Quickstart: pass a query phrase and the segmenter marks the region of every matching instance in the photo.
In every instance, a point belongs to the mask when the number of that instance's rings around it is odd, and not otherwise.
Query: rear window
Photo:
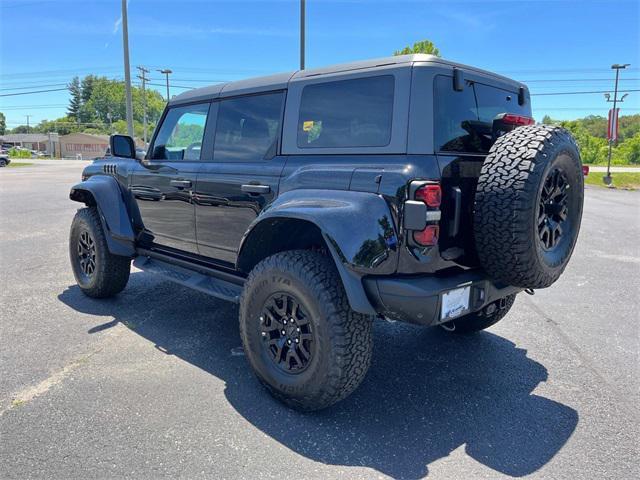
[[[389,144],[391,137],[394,89],[394,77],[390,75],[339,81],[310,85],[303,88],[297,134],[297,143],[299,148],[383,147]]]
[[[531,116],[529,100],[522,106],[518,104],[518,97],[517,93],[482,84],[466,82],[464,90],[460,92],[454,91],[452,77],[439,75],[435,78],[434,93],[435,146],[437,151],[475,153],[486,154],[492,145],[492,126],[494,118],[500,113],[510,113]]]

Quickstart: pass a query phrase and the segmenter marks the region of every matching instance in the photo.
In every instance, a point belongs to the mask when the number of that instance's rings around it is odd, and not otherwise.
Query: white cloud
[[[120,16],[114,23],[113,29],[112,33],[115,35],[118,31],[122,23],[122,17]]]

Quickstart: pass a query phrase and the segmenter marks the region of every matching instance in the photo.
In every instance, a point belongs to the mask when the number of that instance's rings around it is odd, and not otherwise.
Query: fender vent
[[[104,173],[112,175],[115,175],[117,172],[117,165],[115,164],[105,164],[104,166],[103,164],[103,169]]]

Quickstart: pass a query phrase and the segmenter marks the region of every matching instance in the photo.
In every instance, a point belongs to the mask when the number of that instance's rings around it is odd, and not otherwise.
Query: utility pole
[[[137,77],[141,79],[142,92],[143,102],[143,141],[146,146],[147,138],[147,119],[146,96],[146,81],[149,80],[145,75],[151,71],[141,66],[135,67],[140,71],[140,75]]]
[[[614,64],[610,67],[616,71],[615,79],[614,94],[613,100],[610,99],[610,95],[606,94],[605,95],[607,102],[613,102],[613,108],[610,121],[610,125],[614,126],[614,118],[617,118],[617,114],[616,107],[618,102],[622,103],[627,95],[626,93],[621,99],[617,98],[618,89],[619,73],[621,69],[624,69],[631,64]],[[611,176],[610,169],[612,153],[612,147],[614,142],[613,138],[616,132],[611,131],[611,138],[609,138],[607,173],[603,180],[606,185],[611,185]]]
[[[30,132],[30,127],[29,120],[32,115],[25,115],[26,117],[27,123],[26,128],[27,126],[27,134],[31,133]]]
[[[133,124],[133,114],[132,105],[131,84],[130,67],[129,56],[128,31],[127,6],[127,0],[122,0],[122,23],[123,39],[124,61],[125,79],[126,101],[126,115],[128,134],[132,139],[134,135]]]
[[[160,70],[156,70],[160,73],[165,75],[166,77],[166,95],[167,101],[168,103],[170,98],[169,81],[169,74],[173,73],[171,69],[162,69]]]
[[[306,15],[305,0],[300,0],[300,70],[305,70],[305,23],[306,25],[305,17]]]

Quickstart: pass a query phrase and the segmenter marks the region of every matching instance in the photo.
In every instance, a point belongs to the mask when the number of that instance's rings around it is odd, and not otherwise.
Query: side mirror
[[[115,157],[127,158],[136,159],[136,152],[134,140],[130,137],[125,135],[112,135],[109,142],[111,154]]]

